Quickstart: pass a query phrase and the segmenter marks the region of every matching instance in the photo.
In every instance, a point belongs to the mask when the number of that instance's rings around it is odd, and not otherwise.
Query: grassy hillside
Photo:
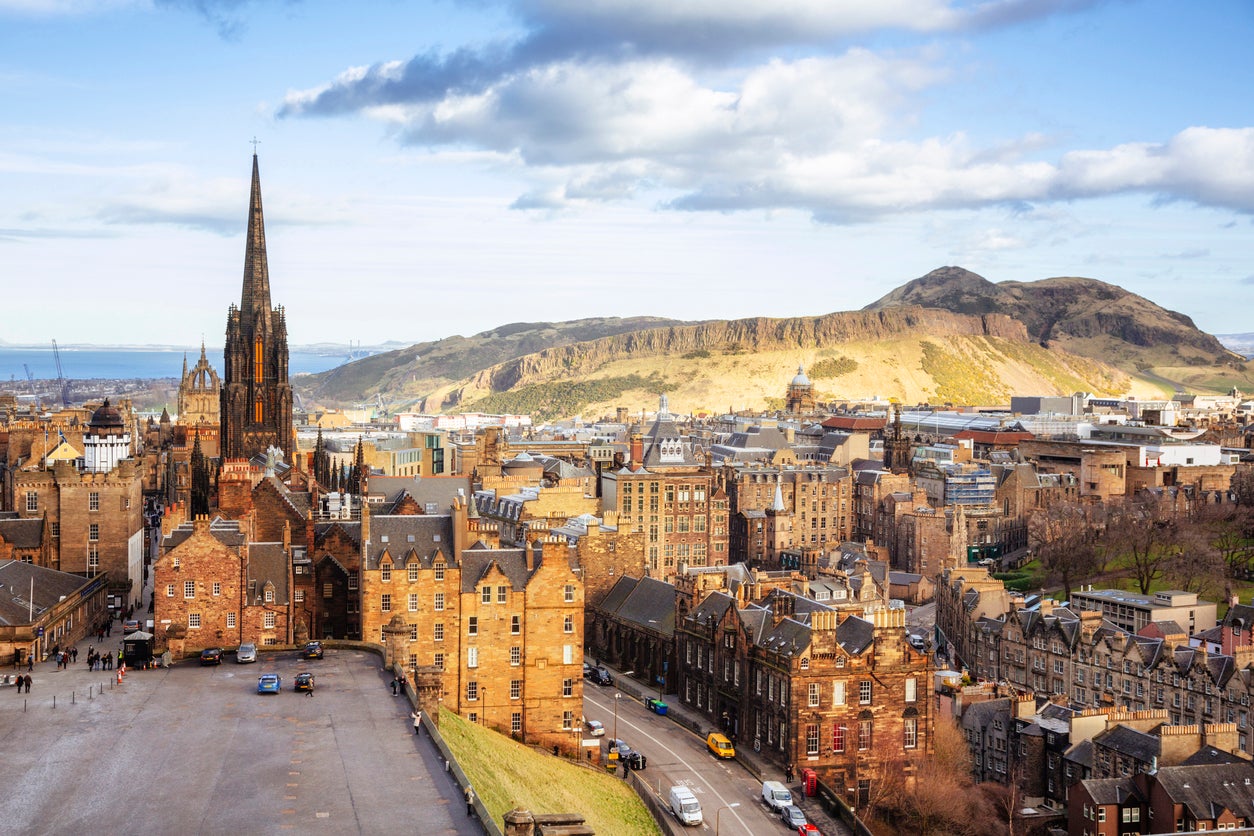
[[[445,709],[440,712],[440,731],[494,821],[500,823],[505,813],[514,808],[522,808],[534,813],[581,813],[596,833],[620,836],[660,836],[661,832],[641,801],[622,779],[600,771],[581,766],[518,743],[502,735],[467,721]]]

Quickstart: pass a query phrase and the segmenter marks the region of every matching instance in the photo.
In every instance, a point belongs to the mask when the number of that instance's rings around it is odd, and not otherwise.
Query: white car
[[[236,652],[236,662],[241,664],[246,663],[254,663],[257,659],[257,649],[255,644],[251,643],[244,643],[239,646]]]
[[[600,737],[604,736],[605,732],[603,725],[600,721],[594,720],[587,720],[586,725],[588,730],[588,734],[593,737]]]

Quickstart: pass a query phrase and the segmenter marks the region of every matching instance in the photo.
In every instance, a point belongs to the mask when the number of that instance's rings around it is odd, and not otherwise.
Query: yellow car
[[[734,747],[729,738],[720,733],[711,733],[706,740],[708,750],[716,757],[723,759],[731,759],[735,757],[735,752]]]

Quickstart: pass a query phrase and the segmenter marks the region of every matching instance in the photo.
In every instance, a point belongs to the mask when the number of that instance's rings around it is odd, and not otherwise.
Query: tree
[[[1054,501],[1032,515],[1028,523],[1028,531],[1033,550],[1051,579],[1055,580],[1063,586],[1065,597],[1069,600],[1073,584],[1100,571],[1102,567],[1101,551],[1098,546],[1102,520],[1101,506],[1067,501]]]
[[[1180,542],[1178,521],[1170,509],[1161,503],[1156,495],[1149,491],[1143,491],[1131,497],[1127,497],[1111,509],[1107,540],[1108,547],[1125,557],[1141,594],[1148,594],[1154,582],[1163,577],[1171,560],[1177,556]]]

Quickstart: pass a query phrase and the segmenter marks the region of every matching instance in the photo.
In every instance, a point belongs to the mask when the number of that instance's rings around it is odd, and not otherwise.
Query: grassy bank
[[[469,722],[446,710],[441,710],[440,732],[452,750],[483,804],[498,824],[509,809],[522,808],[535,813],[580,813],[597,833],[631,836],[660,836],[661,832],[643,804],[623,780],[599,771],[580,766],[516,742],[504,736]]]

